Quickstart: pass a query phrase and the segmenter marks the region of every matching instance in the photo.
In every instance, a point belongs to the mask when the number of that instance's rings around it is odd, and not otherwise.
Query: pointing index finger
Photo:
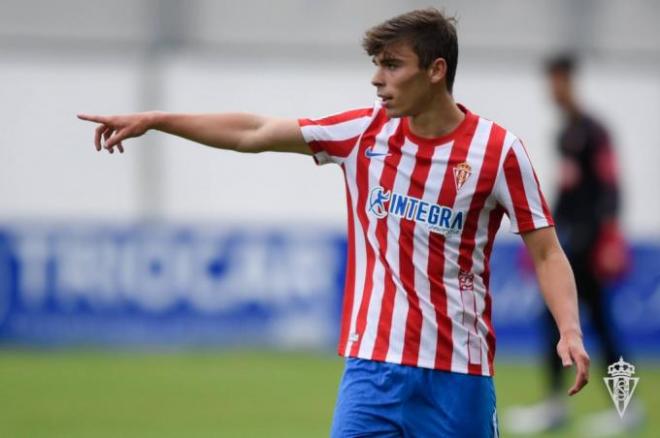
[[[92,122],[101,123],[107,123],[108,119],[106,116],[94,115],[82,113],[80,113],[76,115],[79,119]]]

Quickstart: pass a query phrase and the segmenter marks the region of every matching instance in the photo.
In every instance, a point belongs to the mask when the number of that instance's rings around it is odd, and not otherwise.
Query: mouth
[[[383,106],[388,107],[393,98],[391,97],[393,96],[385,95],[380,95],[379,93],[378,97],[381,101],[383,105]]]

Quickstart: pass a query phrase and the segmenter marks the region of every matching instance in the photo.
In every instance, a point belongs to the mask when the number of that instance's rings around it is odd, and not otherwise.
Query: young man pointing
[[[217,148],[252,153],[267,151],[291,152],[312,155],[318,164],[335,163],[343,169],[348,197],[348,262],[338,352],[347,358],[331,428],[333,437],[381,436],[432,437],[492,437],[498,435],[494,387],[492,382],[495,338],[492,326],[489,259],[495,234],[505,213],[510,219],[512,231],[521,235],[533,259],[542,293],[561,334],[556,350],[565,366],[576,364],[577,376],[569,394],[576,394],[588,381],[589,358],[583,346],[573,274],[554,233],[553,222],[524,146],[513,133],[455,103],[452,96],[458,53],[455,23],[433,8],[413,11],[391,19],[367,31],[363,45],[376,66],[372,82],[379,98],[375,105],[318,119],[287,120],[248,114],[175,114],[156,112],[111,116],[78,115],[82,119],[98,123],[95,140],[97,150],[124,152],[123,141],[155,129]]]

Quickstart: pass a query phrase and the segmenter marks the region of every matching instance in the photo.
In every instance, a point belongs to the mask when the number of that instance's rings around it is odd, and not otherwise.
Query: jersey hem
[[[452,369],[447,367],[428,367],[420,365],[416,363],[397,362],[393,361],[385,360],[380,360],[374,359],[370,357],[363,357],[359,355],[345,354],[338,352],[338,355],[347,359],[350,358],[366,360],[377,362],[386,363],[397,365],[413,367],[453,373],[460,374],[479,376],[490,377],[494,377],[495,374],[494,367],[488,367],[489,369],[493,368],[493,373],[488,373],[480,372],[482,373],[471,372],[466,369],[465,371],[457,370]]]

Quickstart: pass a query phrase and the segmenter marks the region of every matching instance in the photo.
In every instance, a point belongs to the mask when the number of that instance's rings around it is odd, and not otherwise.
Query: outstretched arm
[[[575,363],[577,370],[575,382],[569,391],[569,395],[573,395],[580,391],[588,382],[590,359],[584,348],[579,318],[576,287],[572,270],[566,257],[559,244],[554,228],[548,227],[524,233],[522,237],[533,260],[541,291],[546,303],[554,318],[560,334],[560,339],[557,345],[557,352],[560,357],[565,368]]]
[[[124,153],[123,140],[140,136],[152,129],[175,135],[212,147],[250,153],[268,151],[291,152],[311,155],[311,151],[305,142],[296,120],[274,118],[242,113],[210,114],[182,114],[159,112],[145,112],[131,114],[106,116],[83,114],[78,114],[78,118],[100,124],[96,129],[94,142],[98,151],[104,149],[113,154],[115,147],[119,152]]]

